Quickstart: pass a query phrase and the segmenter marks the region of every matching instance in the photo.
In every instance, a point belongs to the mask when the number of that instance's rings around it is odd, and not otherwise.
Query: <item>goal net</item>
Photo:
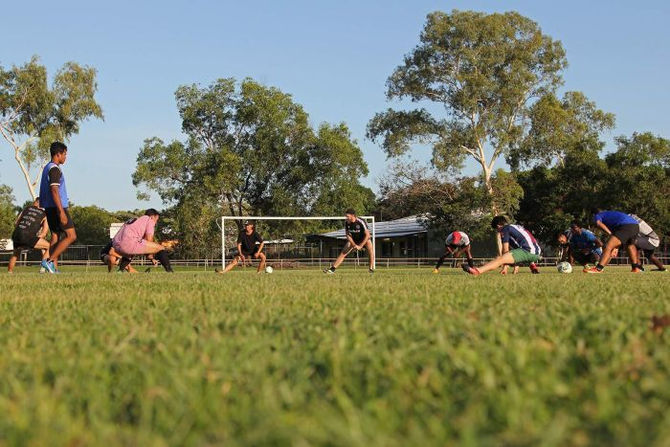
[[[237,255],[237,238],[246,220],[253,221],[257,232],[264,241],[264,252],[267,257],[267,264],[275,268],[283,269],[294,268],[325,268],[337,257],[347,241],[344,230],[345,218],[341,216],[293,217],[277,216],[222,216],[220,222],[221,233],[222,269]],[[360,262],[367,266],[367,252],[361,251],[349,255],[345,265],[357,266]],[[357,216],[365,221],[370,232],[372,246],[376,251],[375,230],[375,216]]]

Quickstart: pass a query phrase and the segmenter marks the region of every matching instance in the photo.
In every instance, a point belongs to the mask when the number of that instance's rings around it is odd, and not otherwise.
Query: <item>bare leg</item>
[[[348,241],[347,243],[336,260],[331,267],[335,268],[339,267],[339,266],[344,260],[349,253],[350,249],[352,248],[350,243]]]
[[[16,262],[20,254],[21,250],[15,248],[13,251],[12,255],[9,260],[8,269],[8,273],[13,273],[13,271],[15,267]]]
[[[373,246],[371,241],[369,240],[365,243],[365,247],[368,253],[369,257],[369,268],[370,270],[374,270],[375,255]]]
[[[260,273],[265,268],[266,260],[266,256],[264,253],[260,252],[253,256],[256,258],[260,259],[260,262],[256,272]]]
[[[617,249],[621,245],[621,241],[615,236],[611,236],[607,242],[603,250],[603,253],[600,260],[599,264],[604,267],[609,263],[613,255],[613,250]]]
[[[631,263],[636,265],[640,262],[639,261],[638,251],[634,244],[628,244],[626,247]]]
[[[61,254],[77,239],[75,228],[70,228],[65,230],[65,237],[60,239],[55,245],[51,244],[51,253],[50,258],[54,263],[55,266],[57,266],[58,259]]]
[[[508,252],[496,258],[482,266],[476,269],[481,273],[497,269],[505,265],[513,265],[515,262],[512,254]]]
[[[230,271],[231,270],[239,263],[240,259],[240,257],[239,256],[235,256],[235,257],[232,261],[227,264],[225,268],[221,273],[225,273]]]

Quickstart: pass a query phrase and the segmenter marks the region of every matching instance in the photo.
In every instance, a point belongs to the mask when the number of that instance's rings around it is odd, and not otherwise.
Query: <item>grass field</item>
[[[70,446],[91,445],[267,445],[396,446],[415,445],[670,446],[670,333],[651,330],[651,316],[670,313],[670,274],[648,272],[638,276],[614,269],[603,275],[560,275],[549,270],[537,276],[526,273],[508,279],[492,273],[476,279],[452,270],[434,276],[429,269],[379,271],[373,278],[362,271],[340,271],[332,277],[313,271],[283,271],[259,276],[248,270],[225,276],[191,272],[114,275],[78,272],[52,276],[23,273],[0,276],[0,445]]]

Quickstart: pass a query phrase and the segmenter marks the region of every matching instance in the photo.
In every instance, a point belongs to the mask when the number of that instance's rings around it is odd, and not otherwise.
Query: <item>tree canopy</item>
[[[55,140],[65,141],[71,136],[79,132],[81,123],[90,118],[103,118],[102,109],[94,98],[97,88],[95,69],[72,62],[65,63],[55,74],[50,87],[48,82],[46,66],[42,65],[37,57],[33,57],[30,61],[21,66],[16,66],[6,69],[0,66],[0,133],[13,150],[14,156],[25,179],[32,198],[36,198],[35,187],[40,178],[31,179],[30,168],[33,163],[42,163],[49,158],[48,149],[51,142]]]

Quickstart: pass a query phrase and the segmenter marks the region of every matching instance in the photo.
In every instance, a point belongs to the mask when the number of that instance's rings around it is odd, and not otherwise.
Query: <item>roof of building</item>
[[[375,239],[383,238],[398,237],[423,233],[427,233],[427,221],[425,216],[409,216],[404,218],[388,221],[375,222]],[[345,239],[344,229],[320,234],[319,236],[324,237],[340,239]]]

